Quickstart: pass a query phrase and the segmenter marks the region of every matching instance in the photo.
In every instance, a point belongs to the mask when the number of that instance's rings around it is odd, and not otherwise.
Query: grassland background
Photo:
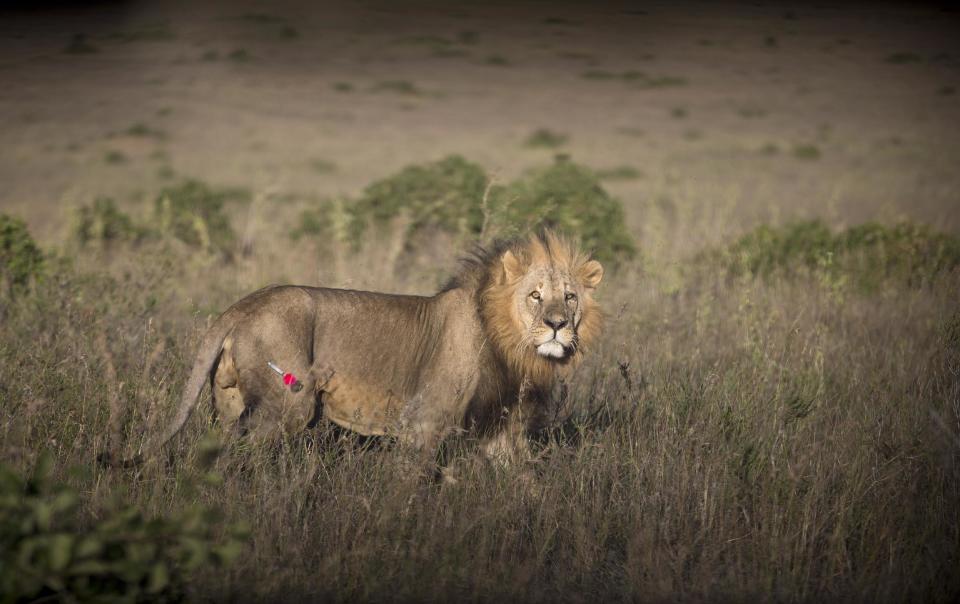
[[[893,275],[866,289],[856,287],[858,267],[803,266],[761,278],[732,274],[702,260],[758,226],[818,218],[837,231],[868,221],[922,223],[955,237],[960,233],[960,41],[957,12],[895,4],[828,8],[791,5],[483,3],[374,3],[316,6],[251,2],[195,5],[123,3],[4,14],[0,22],[0,211],[23,218],[49,258],[46,278],[0,303],[0,454],[5,463],[28,472],[42,449],[55,453],[57,476],[78,488],[87,523],[108,514],[115,493],[148,514],[170,514],[199,502],[220,508],[224,520],[249,522],[252,537],[234,566],[192,577],[186,595],[196,599],[555,600],[954,600],[960,592],[960,324],[957,269],[918,280]],[[168,456],[136,471],[104,470],[92,463],[99,450],[136,446],[170,417],[200,334],[210,317],[250,290],[275,281],[429,294],[454,267],[455,243],[442,237],[418,250],[418,269],[397,274],[401,227],[370,239],[358,255],[342,242],[290,236],[325,199],[354,198],[372,181],[454,152],[480,164],[497,183],[510,181],[562,154],[597,171],[605,189],[621,200],[640,254],[606,277],[600,297],[609,314],[605,337],[579,375],[571,401],[574,419],[541,438],[537,490],[527,489],[517,474],[471,460],[469,438],[453,447],[467,469],[457,485],[423,484],[404,475],[399,451],[320,430],[260,446],[225,437],[211,471],[197,442],[216,427],[204,403]],[[247,202],[226,202],[235,236],[226,255],[199,250],[173,237],[82,244],[76,239],[79,209],[106,195],[139,224],[154,223],[158,191],[189,178],[249,192]]]

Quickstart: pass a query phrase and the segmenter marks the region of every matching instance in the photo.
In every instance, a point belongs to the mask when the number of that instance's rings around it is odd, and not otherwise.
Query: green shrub
[[[342,237],[344,217],[343,204],[338,200],[326,199],[319,202],[316,207],[305,210],[300,213],[298,222],[290,232],[291,239],[298,241],[303,238],[311,238],[323,243],[334,241]],[[353,220],[352,214],[347,220]]]
[[[229,255],[234,245],[236,237],[225,209],[225,204],[232,201],[244,202],[249,201],[250,195],[248,191],[240,189],[213,189],[201,181],[189,180],[173,187],[165,188],[156,199],[154,207],[157,224],[161,233],[175,237],[188,245]]]
[[[147,229],[135,225],[129,216],[118,209],[114,201],[109,198],[98,198],[90,205],[80,207],[76,212],[72,229],[73,238],[82,246],[93,244],[103,246],[107,246],[120,241],[138,242],[147,235]]]
[[[585,248],[590,250],[600,262],[613,263],[633,257],[636,251],[632,238],[626,228],[624,211],[621,202],[605,191],[595,173],[589,169],[573,162],[561,160],[546,168],[533,171],[514,182],[491,193],[493,213],[491,221],[498,236],[509,236],[543,226],[548,226],[578,236]]]
[[[524,144],[528,147],[535,148],[556,148],[565,144],[568,140],[568,136],[545,128],[541,128],[536,130],[528,136]]]
[[[821,151],[816,145],[808,144],[800,144],[793,147],[793,153],[795,158],[807,160],[815,160],[821,158]]]
[[[86,525],[79,518],[80,497],[74,488],[52,484],[53,457],[46,453],[41,455],[32,476],[26,480],[8,467],[0,465],[0,591],[7,602],[42,601],[134,602],[148,600],[179,600],[183,597],[186,574],[205,566],[230,564],[239,554],[246,531],[235,527],[221,543],[215,537],[222,530],[213,512],[197,506],[167,518],[146,519],[135,508],[118,504],[103,512],[103,519]]]
[[[164,236],[179,240],[191,247],[195,247],[229,256],[236,238],[230,222],[227,206],[229,202],[244,202],[250,199],[250,193],[241,189],[215,189],[200,181],[188,180],[179,184],[163,189],[155,200],[153,220],[149,226],[138,224],[128,215],[120,210],[111,198],[98,198],[92,204],[81,207],[77,210],[71,230],[73,239],[81,246],[96,245],[104,247],[119,243],[139,243],[149,237]]]
[[[848,229],[837,236],[837,253],[846,259],[847,270],[858,272],[860,284],[871,288],[888,278],[902,279],[913,285],[927,284],[939,275],[951,271],[960,265],[960,237],[935,231],[925,225],[903,222],[890,227],[871,222]]]
[[[960,237],[936,232],[925,226],[906,222],[891,226],[870,222],[835,233],[818,219],[779,227],[761,226],[743,236],[723,252],[729,271],[735,275],[747,274],[764,277],[795,274],[799,271],[818,272],[847,280],[861,289],[872,290],[891,278],[913,285],[922,285],[960,266]]]
[[[423,233],[439,230],[456,235],[479,234],[483,221],[481,202],[488,180],[483,168],[458,156],[450,156],[437,162],[408,166],[396,174],[377,181],[368,186],[360,197],[349,205],[348,238],[358,248],[370,224],[385,223],[402,214],[410,221],[407,235],[409,239]]]
[[[128,158],[126,154],[121,151],[115,150],[108,150],[104,155],[104,161],[109,164],[122,164],[127,162]]]
[[[136,137],[153,138],[161,140],[166,138],[166,134],[161,130],[152,127],[142,122],[136,122],[126,129],[123,133],[129,136]]]
[[[43,254],[30,235],[24,222],[16,218],[0,213],[0,286],[11,294],[15,291],[26,287],[30,281],[39,276],[42,272],[44,264]]]
[[[329,201],[302,213],[298,224],[290,233],[295,240],[306,236],[322,239],[344,237],[356,251],[363,245],[371,227],[384,226],[402,215],[408,223],[405,239],[407,247],[417,247],[426,238],[441,232],[453,236],[460,244],[470,239],[514,236],[542,226],[550,226],[577,236],[603,262],[617,262],[634,256],[636,249],[626,229],[622,204],[605,191],[595,173],[570,161],[560,160],[550,167],[532,172],[505,186],[494,186],[487,192],[488,180],[483,168],[458,156],[450,156],[437,162],[409,166],[394,174],[370,184],[357,200],[347,200],[342,207]],[[339,228],[335,223],[345,213],[345,227]],[[486,207],[483,199],[486,191],[488,196]]]
[[[833,234],[820,220],[793,224],[785,227],[773,227],[762,225],[738,239],[728,250],[730,258],[730,269],[735,274],[750,273],[756,275],[768,276],[776,270],[799,264],[812,267],[834,251]]]

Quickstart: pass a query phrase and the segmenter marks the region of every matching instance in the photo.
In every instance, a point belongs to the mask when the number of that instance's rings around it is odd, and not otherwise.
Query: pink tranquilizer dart
[[[284,385],[289,387],[291,391],[295,393],[300,391],[303,386],[293,373],[285,372],[272,362],[268,360],[267,365],[282,378]]]

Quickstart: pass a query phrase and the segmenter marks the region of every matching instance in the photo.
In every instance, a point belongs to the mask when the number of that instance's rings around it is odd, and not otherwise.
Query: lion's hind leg
[[[233,341],[232,337],[228,337],[224,342],[219,361],[212,378],[212,386],[214,406],[220,421],[227,425],[233,425],[240,419],[244,412],[245,408],[244,400],[239,387],[239,377],[235,363],[232,349]]]
[[[292,373],[299,382],[296,386],[285,384],[283,376],[277,374],[264,362],[263,366],[244,374],[244,380],[251,382],[250,387],[245,389],[246,405],[251,410],[243,419],[245,432],[252,440],[269,441],[281,433],[294,434],[302,432],[314,423],[320,412],[318,390],[328,382],[333,371],[324,365],[311,367],[305,358],[299,359],[284,355],[277,355],[270,360],[283,371]]]

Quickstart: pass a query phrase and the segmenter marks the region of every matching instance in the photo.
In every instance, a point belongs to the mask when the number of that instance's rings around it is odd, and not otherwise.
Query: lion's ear
[[[590,260],[583,265],[579,271],[579,275],[582,283],[586,288],[593,289],[597,287],[601,281],[603,276],[603,268],[601,264],[594,260]]]
[[[502,256],[502,262],[505,274],[508,281],[513,281],[518,280],[523,276],[524,272],[523,266],[520,260],[508,249]]]

